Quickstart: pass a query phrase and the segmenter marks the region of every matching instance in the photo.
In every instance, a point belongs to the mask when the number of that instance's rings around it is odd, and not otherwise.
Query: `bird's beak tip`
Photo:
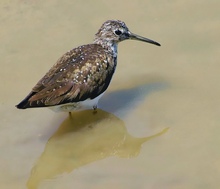
[[[138,35],[131,33],[130,34],[130,39],[137,40],[149,43],[159,46],[160,46],[162,45],[157,42],[152,40]]]

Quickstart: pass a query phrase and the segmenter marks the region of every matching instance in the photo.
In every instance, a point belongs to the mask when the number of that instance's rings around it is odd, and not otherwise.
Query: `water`
[[[0,4],[1,41],[0,62],[1,68],[0,123],[0,188],[14,189],[77,188],[127,188],[162,188],[167,189],[178,188],[219,188],[220,162],[219,115],[220,111],[219,56],[220,49],[218,42],[220,24],[219,1],[186,1],[164,2],[154,1],[138,2],[98,1],[94,2],[70,1],[30,1],[20,0],[10,1],[2,0]],[[110,87],[100,102],[100,110],[94,115],[90,110],[82,112],[74,113],[70,119],[66,113],[55,113],[47,109],[17,110],[14,106],[27,95],[30,90],[63,53],[72,48],[82,44],[90,43],[102,23],[108,19],[121,19],[126,23],[131,31],[159,42],[161,47],[134,41],[127,41],[119,44],[118,66]]]

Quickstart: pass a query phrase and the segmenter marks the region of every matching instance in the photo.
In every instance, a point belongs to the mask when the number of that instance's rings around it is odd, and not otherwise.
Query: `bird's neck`
[[[97,38],[94,40],[94,44],[98,44],[100,45],[109,52],[111,53],[114,58],[117,58],[117,50],[118,44],[112,41],[108,40],[101,40]]]

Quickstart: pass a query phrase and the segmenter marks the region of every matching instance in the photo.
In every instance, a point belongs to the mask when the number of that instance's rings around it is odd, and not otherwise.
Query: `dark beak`
[[[129,35],[129,39],[141,41],[153,44],[159,46],[161,46],[159,43],[150,39],[137,35],[130,32]]]

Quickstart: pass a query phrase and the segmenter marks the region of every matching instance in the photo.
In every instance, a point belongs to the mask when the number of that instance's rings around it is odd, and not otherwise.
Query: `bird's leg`
[[[97,105],[94,105],[93,108],[93,114],[96,114],[97,112]]]

